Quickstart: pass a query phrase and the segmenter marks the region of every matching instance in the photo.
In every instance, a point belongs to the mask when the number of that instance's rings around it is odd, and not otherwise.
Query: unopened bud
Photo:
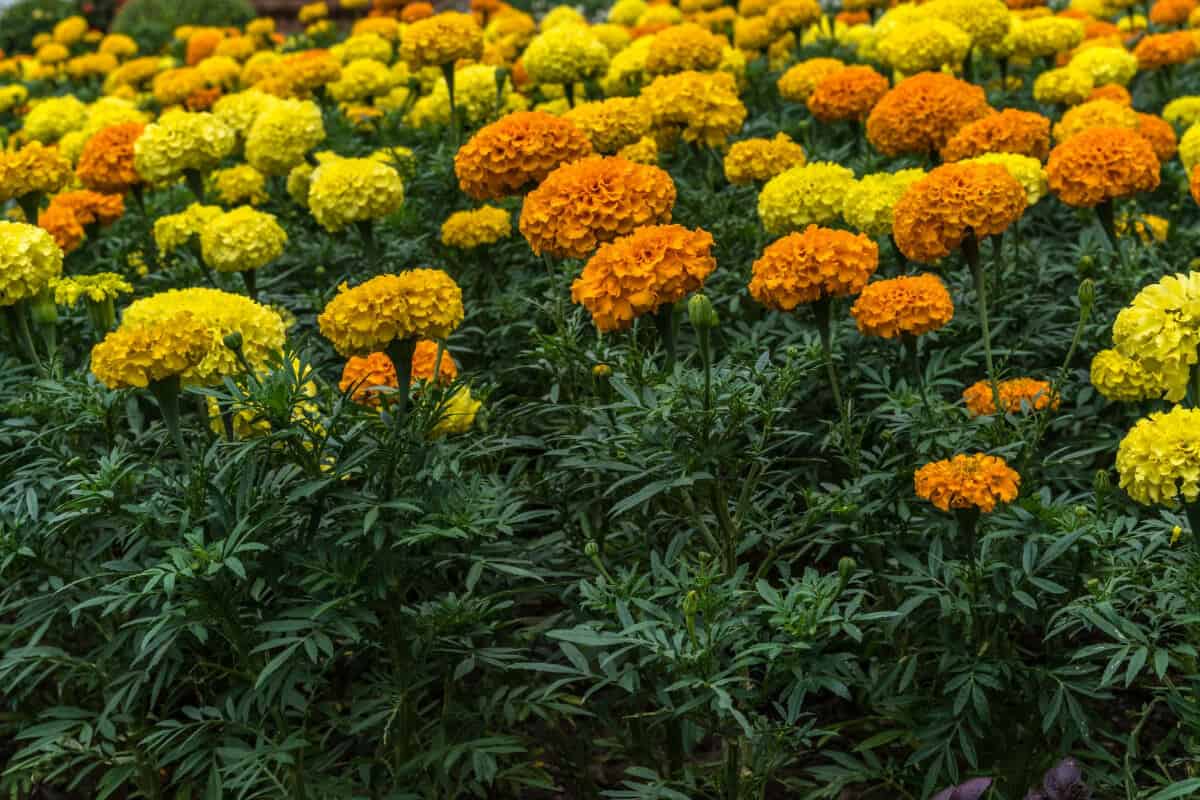
[[[30,305],[31,317],[36,324],[45,326],[57,324],[58,318],[57,310],[52,290],[46,289],[35,296]]]
[[[719,326],[719,318],[709,299],[703,294],[699,293],[692,296],[688,302],[688,310],[689,320],[696,329],[711,329]]]
[[[1095,300],[1095,284],[1092,279],[1088,278],[1080,283],[1078,289],[1078,298],[1082,309],[1087,310],[1091,309]]]
[[[1097,470],[1094,476],[1093,486],[1095,494],[1100,495],[1106,494],[1111,487],[1111,480],[1107,470]]]
[[[839,560],[838,565],[839,577],[842,587],[846,586],[857,568],[857,563],[855,559],[848,556],[844,556]]]
[[[606,364],[601,363],[593,366],[592,373],[594,377],[603,379],[609,377],[612,372],[612,368]]]
[[[235,330],[225,335],[223,339],[224,344],[227,348],[236,352],[241,350],[243,346],[243,337],[240,331]]]
[[[599,547],[596,541],[590,539],[586,544],[584,550],[585,555],[587,555],[589,559],[594,559],[598,557],[599,553]]]
[[[697,614],[699,607],[699,596],[696,590],[690,590],[685,596],[683,603],[683,612],[688,617],[693,617]]]

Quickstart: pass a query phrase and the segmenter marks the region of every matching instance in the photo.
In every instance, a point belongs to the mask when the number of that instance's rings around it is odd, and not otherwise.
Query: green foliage
[[[19,0],[0,13],[0,50],[10,53],[29,50],[33,37],[40,33],[49,32],[58,21],[79,13],[81,4],[76,0]]]
[[[171,41],[174,30],[183,25],[235,26],[244,24],[255,17],[254,9],[247,0],[131,0],[119,11],[113,22],[112,30],[135,37],[145,52],[157,51]]]

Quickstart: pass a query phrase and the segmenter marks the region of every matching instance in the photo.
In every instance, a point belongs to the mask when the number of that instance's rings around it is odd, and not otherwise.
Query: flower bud
[[[602,379],[609,377],[612,372],[611,366],[601,363],[593,366],[592,371],[593,377]]]
[[[698,293],[691,297],[688,303],[688,310],[689,320],[696,329],[711,329],[719,326],[719,318],[709,299],[704,294]]]
[[[1078,273],[1082,276],[1086,276],[1092,274],[1095,263],[1095,259],[1090,255],[1082,255],[1078,261]]]
[[[586,544],[584,550],[585,555],[590,559],[595,559],[599,554],[599,547],[596,541],[590,539]]]
[[[31,317],[36,324],[45,326],[57,324],[58,320],[57,310],[52,290],[46,289],[35,296],[30,305]]]
[[[1090,310],[1094,304],[1095,296],[1095,284],[1092,279],[1088,278],[1081,282],[1078,288],[1078,298],[1082,309],[1086,310]]]
[[[848,556],[843,556],[838,563],[838,568],[840,583],[843,588],[847,585],[850,579],[857,568],[857,564],[855,559]]]
[[[1181,526],[1176,525],[1172,529],[1170,540],[1170,545],[1174,546],[1178,542],[1182,535],[1183,531]]]
[[[683,603],[683,612],[688,617],[694,617],[698,611],[699,607],[699,596],[696,590],[690,590],[685,596]]]
[[[1093,486],[1095,494],[1099,496],[1107,493],[1111,487],[1111,480],[1107,470],[1097,470],[1094,476]]]
[[[226,335],[223,339],[224,345],[231,350],[236,352],[241,350],[243,346],[243,337],[240,331],[235,330]]]

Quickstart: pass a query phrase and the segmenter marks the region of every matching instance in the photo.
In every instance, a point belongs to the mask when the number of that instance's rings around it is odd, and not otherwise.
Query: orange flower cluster
[[[1017,378],[998,382],[997,387],[1001,404],[1007,413],[1017,413],[1026,408],[1040,411],[1048,408],[1057,409],[1060,404],[1059,396],[1053,394],[1050,382],[1029,378]],[[963,396],[967,409],[972,416],[989,416],[996,414],[995,393],[989,380],[981,380],[964,390]]]
[[[587,258],[599,245],[630,233],[639,227],[670,222],[672,210],[676,197],[676,188],[669,174],[658,167],[638,164],[619,157],[602,157],[594,156],[561,166],[550,174],[539,187],[526,196],[518,227],[536,254],[547,253],[561,257]]]
[[[354,402],[375,407],[380,405],[379,387],[398,389],[398,379],[394,363],[386,353],[376,352],[365,357],[353,356],[345,364],[338,388],[343,392],[352,392],[351,398]],[[417,344],[412,359],[411,376],[412,382],[427,381],[432,379],[437,361],[438,343],[431,340],[420,340]],[[443,350],[439,371],[439,383],[445,385],[453,382],[458,374],[458,368],[448,350]]]
[[[1087,97],[1087,101],[1098,100],[1108,100],[1128,107],[1132,107],[1132,97],[1127,88],[1115,83],[1110,83],[1094,88]]]
[[[1160,181],[1160,165],[1153,147],[1146,138],[1129,129],[1100,127],[1086,130],[1061,143],[1051,152],[1046,168],[1049,187],[1063,202],[1076,207],[1092,207],[1106,201],[1156,189]]]
[[[513,113],[481,129],[459,150],[455,158],[455,170],[460,186],[465,193],[476,199],[496,199],[518,193],[530,185],[540,182],[559,166],[591,155],[594,151],[589,138],[572,123],[544,112],[533,111]]]
[[[792,102],[805,102],[824,78],[847,67],[843,61],[833,58],[812,58],[791,67],[777,80],[777,88],[781,97]]]
[[[1059,122],[1054,125],[1054,139],[1060,143],[1084,130],[1099,127],[1116,127],[1136,129],[1138,125],[1138,115],[1131,107],[1122,105],[1110,100],[1100,99],[1085,102],[1066,111]]]
[[[862,291],[878,267],[878,245],[866,235],[809,225],[803,232],[792,233],[765,247],[762,256],[753,263],[749,292],[760,303],[775,310],[790,311],[800,304],[814,302],[824,297],[849,296]]]
[[[1132,52],[1138,60],[1139,69],[1146,70],[1185,63],[1195,58],[1198,52],[1198,45],[1193,31],[1178,31],[1172,32],[1146,35],[1138,43]]]
[[[867,120],[867,137],[873,146],[886,155],[914,154],[921,155],[939,151],[960,128],[969,123],[993,113],[982,88],[941,73],[926,72],[909,77],[895,86],[875,105]]]
[[[821,121],[858,120],[865,119],[873,108],[888,91],[890,86],[888,79],[869,66],[851,66],[834,72],[821,80],[807,100],[807,107],[814,116]]]
[[[954,509],[993,511],[998,502],[1010,502],[1016,498],[1019,490],[1020,476],[1001,458],[984,454],[959,454],[950,459],[927,464],[915,472],[914,481],[916,494],[945,512]]]
[[[1189,191],[1194,201],[1200,205],[1200,164],[1191,170],[1189,178]]]
[[[1174,128],[1170,123],[1158,116],[1146,113],[1137,112],[1138,122],[1137,132],[1150,142],[1158,159],[1162,163],[1168,162],[1176,155],[1178,148],[1178,140]]]
[[[851,314],[855,318],[858,329],[864,335],[892,338],[901,335],[918,336],[939,329],[951,321],[954,313],[953,301],[941,279],[928,273],[914,276],[905,276],[873,282],[866,286],[851,308]]]
[[[996,114],[992,114],[963,126],[941,149],[942,158],[947,162],[964,160],[988,153],[1010,153],[1028,156],[1043,161],[1047,158],[1050,147],[1050,120],[1040,114],[1014,109],[1006,109]]]
[[[908,259],[925,263],[931,263],[948,255],[959,247],[970,230],[979,238],[1002,232],[1021,216],[1027,205],[1026,194],[1020,183],[1004,168],[995,164],[965,162],[942,165],[912,185],[895,205],[893,231],[897,245]]]
[[[1197,7],[1197,0],[1158,0],[1152,6],[1148,16],[1149,22],[1159,26],[1168,27],[1183,25],[1188,21],[1190,15]]]
[[[38,225],[51,234],[65,255],[79,248],[86,237],[86,226],[94,224],[107,225],[119,219],[124,214],[124,204],[122,196],[113,194],[101,194],[87,189],[55,195],[46,209],[39,213]]]
[[[674,303],[703,286],[703,282],[717,265],[711,253],[713,238],[708,232],[698,229],[693,231],[678,225],[640,227],[630,235],[601,246],[572,285],[572,300],[588,309],[598,330],[608,332],[628,328],[637,317]]]

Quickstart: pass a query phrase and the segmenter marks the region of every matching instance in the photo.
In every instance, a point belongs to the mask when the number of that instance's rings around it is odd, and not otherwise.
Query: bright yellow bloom
[[[919,168],[910,168],[891,173],[876,173],[867,175],[852,184],[845,190],[842,211],[842,216],[850,226],[873,237],[890,234],[892,229],[894,207],[910,186],[925,176],[925,172]]]
[[[1167,412],[1156,412],[1141,420],[1132,428],[1119,445],[1116,460],[1121,486],[1133,500],[1144,505],[1175,505],[1181,500],[1188,503],[1195,502],[1200,495],[1200,410],[1177,407]]]
[[[403,182],[395,169],[377,160],[356,158],[352,159],[336,159],[320,165],[312,174],[307,200],[310,209],[316,221],[328,230],[336,232],[355,222],[364,222],[383,218],[395,211],[402,205],[404,198]]]
[[[304,159],[305,155],[325,139],[325,131],[320,107],[311,101],[285,100],[265,105],[250,127],[246,137],[245,152],[247,161],[265,175],[286,175],[290,170]]]
[[[0,306],[10,306],[35,296],[61,274],[63,257],[62,251],[48,232],[37,226],[22,223],[0,222]]]
[[[507,210],[491,206],[484,206],[478,209],[455,212],[443,224],[441,230],[441,240],[444,245],[461,249],[471,249],[484,245],[490,245],[507,238],[512,234],[511,216]]]
[[[414,269],[395,275],[381,275],[353,288],[340,287],[339,293],[328,303],[318,319],[320,330],[343,356],[364,356],[374,352],[385,351],[393,341],[411,339],[445,339],[462,323],[464,313],[460,288],[446,273],[440,270]]]
[[[259,269],[282,255],[288,239],[287,235],[273,215],[258,211],[248,206],[242,206],[212,219],[201,230],[200,237],[202,257],[209,267],[219,272],[232,272]]]
[[[180,376],[204,359],[210,341],[209,332],[203,323],[189,312],[178,312],[153,323],[134,325],[126,323],[117,330],[107,334],[104,340],[94,347],[91,354],[91,370],[100,381],[112,390],[133,387],[146,388],[150,383]]]
[[[187,171],[208,172],[232,151],[235,145],[235,133],[213,114],[172,111],[162,115],[157,122],[149,124],[134,145],[135,167],[139,175],[148,183],[163,184],[178,179]]]
[[[837,219],[842,211],[845,195],[854,183],[854,175],[850,169],[831,162],[817,162],[791,168],[768,181],[761,190],[758,200],[758,214],[767,232],[774,235],[800,230],[812,224],[827,224]]]

